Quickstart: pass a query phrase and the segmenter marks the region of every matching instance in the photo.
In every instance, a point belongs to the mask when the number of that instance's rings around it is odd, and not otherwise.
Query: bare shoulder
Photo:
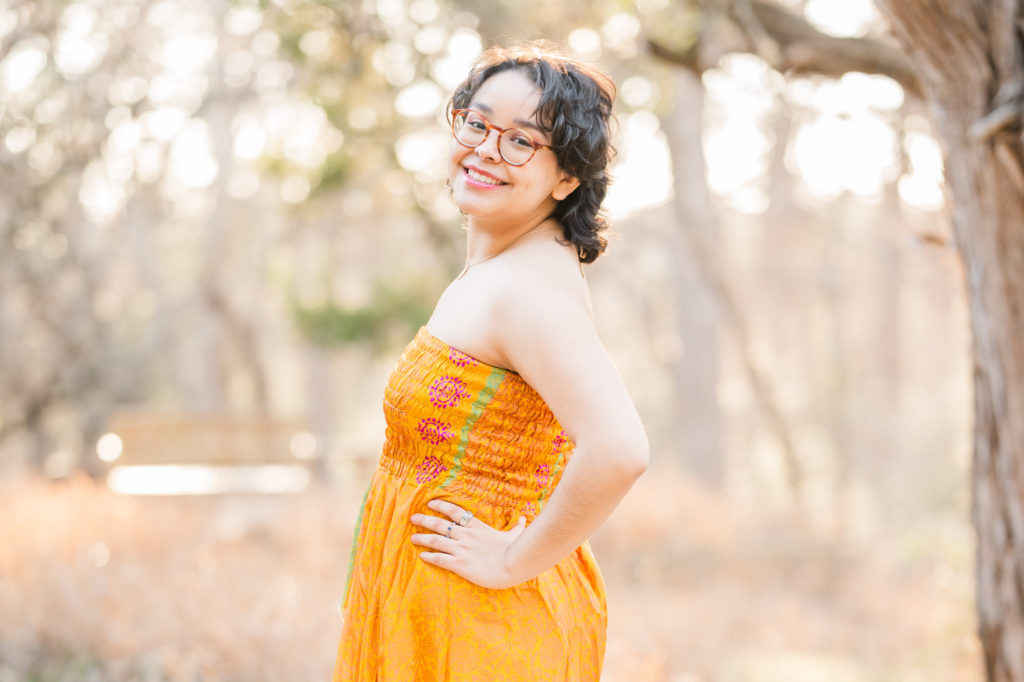
[[[598,336],[586,293],[586,286],[575,259],[563,260],[553,253],[534,255],[527,267],[519,265],[516,282],[503,281],[500,296],[493,301],[488,327],[493,335],[490,345],[505,366],[517,372],[546,402],[570,437],[579,444],[579,438],[598,441],[602,447],[639,448],[646,442],[638,416],[617,370]],[[509,259],[510,275],[515,264]]]
[[[572,247],[557,243],[553,238],[525,245],[508,259],[492,281],[489,328],[492,334],[492,347],[507,362],[506,366],[520,373],[522,349],[559,338],[564,338],[567,333],[591,335],[596,340],[587,282],[582,274],[579,262]]]

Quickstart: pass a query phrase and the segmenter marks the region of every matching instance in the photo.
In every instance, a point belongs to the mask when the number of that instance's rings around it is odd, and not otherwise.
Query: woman
[[[405,682],[445,680],[530,681],[598,681],[605,645],[606,608],[603,584],[587,542],[647,466],[648,448],[645,433],[621,380],[596,335],[581,263],[591,262],[606,248],[599,208],[606,191],[613,86],[604,75],[536,45],[486,52],[449,103],[453,134],[448,169],[453,198],[467,220],[467,266],[442,295],[430,320],[403,353],[385,393],[386,443],[359,520],[343,613],[345,621],[333,680]]]

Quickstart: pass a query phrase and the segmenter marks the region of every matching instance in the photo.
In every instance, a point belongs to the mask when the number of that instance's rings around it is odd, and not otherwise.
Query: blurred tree
[[[307,212],[312,204],[323,208],[346,198],[368,199],[372,213],[400,208],[414,212],[444,270],[455,270],[459,251],[452,211],[436,206],[439,174],[414,167],[424,159],[402,158],[401,151],[423,128],[424,119],[437,119],[443,97],[437,82],[439,70],[468,61],[452,58],[452,41],[473,22],[470,17],[453,13],[444,1],[425,0],[407,7],[324,3],[269,4],[263,11],[265,25],[279,37],[279,56],[294,67],[289,84],[290,92],[307,98],[311,107],[346,141],[316,164],[301,164],[282,150],[261,156],[264,173],[286,182],[297,177],[309,195],[297,201],[296,212]],[[415,329],[429,317],[430,292],[438,287],[414,275],[408,282],[374,283],[369,299],[359,306],[339,303],[334,274],[339,264],[328,260],[321,275],[326,287],[326,301],[307,302],[293,290],[291,304],[300,333],[317,346],[328,347],[382,339],[382,327],[397,325]],[[364,225],[343,218],[332,225],[330,236],[341,240]],[[396,174],[402,176],[412,170],[412,194],[396,204]],[[420,146],[420,157],[426,157],[433,150]]]
[[[276,292],[290,297],[299,332],[318,345],[380,340],[384,314],[395,324],[414,327],[427,317],[422,299],[458,261],[453,215],[423,198],[435,195],[436,174],[424,173],[411,189],[400,155],[402,137],[439,113],[440,93],[424,108],[415,96],[430,91],[429,72],[446,58],[461,76],[475,52],[466,43],[469,16],[452,16],[438,3],[420,2],[416,11],[353,3],[213,3],[156,0],[113,3],[100,12],[91,2],[12,2],[0,8],[0,285],[0,442],[28,436],[31,465],[59,476],[75,465],[97,466],[93,448],[115,404],[147,400],[166,386],[187,409],[205,411],[249,410],[266,415],[273,409],[267,354],[277,319],[266,303]],[[407,236],[406,250],[426,250],[409,279],[370,289],[370,296],[338,337],[338,311],[352,308],[337,283],[353,276],[337,257],[374,219],[382,240],[401,213],[420,217],[428,243]],[[395,248],[375,248],[358,265],[371,273]],[[429,25],[441,31],[435,46],[415,31]],[[337,219],[339,202],[345,215],[363,214],[360,221]],[[317,259],[306,258],[310,242],[318,242]]]
[[[1024,682],[1024,344],[1024,148],[1021,141],[1024,95],[1024,5],[1017,0],[989,4],[980,0],[878,0],[909,58],[879,40],[839,38],[825,35],[788,10],[768,2],[739,0],[711,5],[699,39],[682,45],[665,31],[652,33],[651,51],[683,67],[700,70],[715,62],[722,52],[740,49],[755,51],[780,71],[840,75],[850,70],[886,74],[928,100],[945,145],[947,175],[953,202],[952,226],[965,267],[974,339],[975,434],[974,438],[973,511],[978,539],[978,616],[988,678],[994,682]]]
[[[975,413],[973,480],[973,512],[977,533],[977,594],[979,626],[988,679],[994,682],[1024,682],[1024,147],[1021,133],[1024,123],[1024,4],[1018,0],[995,2],[971,0],[878,0],[918,75],[944,141],[947,174],[952,200],[952,226],[965,268],[973,334]]]
[[[16,2],[2,9],[9,35],[0,45],[4,94],[0,110],[0,174],[0,244],[0,388],[0,442],[15,434],[27,435],[29,460],[41,469],[56,445],[46,422],[57,407],[71,408],[81,419],[82,441],[94,438],[112,394],[130,369],[136,367],[137,357],[122,355],[111,342],[110,286],[116,276],[103,249],[104,236],[97,226],[84,223],[79,195],[81,180],[101,173],[107,149],[104,122],[110,108],[106,97],[119,61],[131,42],[128,34],[111,32],[100,42],[77,54],[58,53],[59,38],[77,30],[61,12],[62,6],[48,3]],[[88,22],[88,11],[78,19]]]
[[[710,261],[715,253],[718,229],[715,212],[706,179],[707,170],[702,150],[704,100],[702,86],[693,74],[681,71],[675,80],[675,107],[663,117],[662,124],[673,162],[674,196],[673,206],[674,218],[668,239],[672,243],[677,267],[673,268],[679,335],[685,349],[675,366],[675,386],[678,415],[676,437],[682,448],[682,461],[687,471],[710,489],[720,490],[724,488],[726,466],[723,457],[720,401],[707,398],[716,395],[720,376],[719,302],[724,293],[708,275],[716,266]]]

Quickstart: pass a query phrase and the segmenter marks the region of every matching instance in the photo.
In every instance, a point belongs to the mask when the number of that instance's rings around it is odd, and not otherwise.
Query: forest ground
[[[0,682],[315,681],[329,678],[341,624],[337,607],[344,585],[357,499],[318,487],[297,496],[171,497],[126,497],[84,477],[57,483],[23,478],[0,484],[0,514],[5,527],[0,545]],[[827,540],[780,515],[738,514],[727,504],[669,473],[645,477],[592,542],[608,586],[610,620],[604,682],[980,682],[980,655],[974,634],[971,537],[966,519],[948,519],[859,539]]]

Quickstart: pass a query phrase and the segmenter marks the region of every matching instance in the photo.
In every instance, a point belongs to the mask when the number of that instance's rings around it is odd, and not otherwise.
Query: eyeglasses
[[[504,129],[493,125],[481,114],[471,109],[454,109],[452,113],[452,131],[456,141],[463,146],[469,148],[476,148],[486,140],[492,130],[499,132],[498,149],[501,158],[510,165],[522,166],[532,159],[538,149],[553,149],[550,145],[537,143],[527,132],[517,128]]]

